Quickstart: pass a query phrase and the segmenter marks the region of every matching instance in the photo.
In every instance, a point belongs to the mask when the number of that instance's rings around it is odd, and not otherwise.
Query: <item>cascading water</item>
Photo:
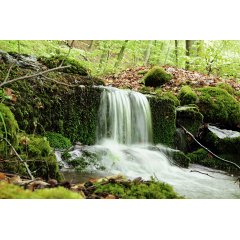
[[[115,88],[104,88],[102,93],[100,106],[99,111],[99,119],[97,129],[97,142],[101,142],[102,140],[107,138],[119,143],[125,144],[146,143],[152,142],[152,124],[150,107],[147,99],[144,95],[137,92],[125,90],[119,90]]]
[[[171,184],[177,192],[188,198],[240,198],[240,193],[237,184],[234,184],[234,179],[220,171],[214,172],[210,169],[192,164],[189,169],[183,169],[172,165],[169,152],[176,151],[159,145],[155,146],[151,146],[152,138],[151,113],[147,98],[143,95],[136,92],[107,87],[103,87],[99,111],[99,115],[97,131],[97,145],[91,146],[86,146],[84,150],[94,153],[98,156],[98,160],[106,167],[105,175],[122,174],[131,179],[138,177],[149,179],[152,175],[161,181]],[[200,171],[206,174],[199,174]]]

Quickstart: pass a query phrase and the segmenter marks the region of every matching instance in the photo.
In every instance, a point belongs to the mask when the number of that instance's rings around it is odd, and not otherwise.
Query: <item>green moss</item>
[[[176,111],[173,100],[164,98],[165,97],[149,97],[149,101],[152,114],[153,136],[153,141],[155,144],[160,143],[169,146],[173,146],[174,136],[176,129]]]
[[[183,153],[184,152],[178,151],[174,151],[172,157],[172,158],[177,165],[183,167],[188,168],[189,166],[190,158]]]
[[[34,136],[30,136],[30,140],[28,146],[28,153],[30,157],[45,157],[49,156],[51,152],[51,148],[48,141],[46,137]]]
[[[143,81],[144,79],[145,86],[158,87],[166,83],[172,79],[172,75],[167,73],[163,68],[159,67],[156,66],[149,70],[146,75],[145,74]]]
[[[48,58],[46,57],[39,57],[38,60],[49,68],[54,68],[60,66],[63,60],[64,62],[64,66],[70,65],[70,67],[61,70],[66,73],[71,73],[78,74],[82,76],[86,76],[89,75],[87,70],[86,68],[82,66],[80,62],[74,58],[73,58],[68,57],[67,59],[65,55],[55,55]]]
[[[1,103],[0,104],[0,138],[7,138],[9,142],[14,146],[12,147],[16,147],[18,143],[17,138],[17,134],[19,129],[18,124],[12,112],[9,107]],[[9,151],[11,148],[5,141],[1,141],[0,144],[0,155],[4,155],[9,152]]]
[[[203,122],[203,116],[199,111],[198,107],[195,105],[187,105],[189,106],[184,106],[177,108],[177,123],[184,127],[195,136],[197,136],[198,132],[199,129]]]
[[[173,188],[169,185],[168,184],[152,180],[146,183],[138,183],[132,182],[128,184],[114,183],[109,183],[105,185],[95,184],[96,188],[95,193],[97,194],[106,193],[114,195],[120,198],[127,199],[170,199],[183,198],[174,192]]]
[[[223,83],[218,83],[216,86],[227,91],[227,92],[232,95],[236,92],[235,91],[232,86],[226,83],[221,82]]]
[[[65,149],[70,147],[71,145],[71,141],[67,138],[62,135],[63,134],[52,132],[46,132],[46,134],[45,135],[50,144],[51,147],[59,149]]]
[[[164,92],[160,89],[158,89],[157,91],[156,89],[156,94],[158,97],[162,97],[164,99],[170,99],[174,101],[174,104],[176,107],[180,105],[180,101],[178,99],[173,93],[169,92]]]
[[[192,90],[190,86],[183,86],[180,91],[178,95],[179,100],[180,100],[181,105],[193,104],[197,102],[198,98],[196,93]]]
[[[204,116],[204,120],[205,122],[214,123],[219,123],[228,127],[236,127],[240,122],[240,103],[232,96],[225,90],[217,87],[204,87],[206,88],[201,88],[197,90],[197,93],[199,97],[199,101],[197,104],[199,107],[200,111]]]
[[[0,182],[0,199],[79,199],[83,198],[80,194],[73,192],[62,187],[55,188],[49,189],[43,189],[32,192],[28,190],[24,190],[24,189],[18,186],[2,182]]]

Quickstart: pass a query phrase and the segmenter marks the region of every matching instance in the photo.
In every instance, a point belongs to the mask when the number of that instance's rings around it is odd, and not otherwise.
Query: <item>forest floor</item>
[[[236,91],[240,91],[240,83],[233,79],[224,79],[216,76],[204,74],[200,73],[196,71],[190,71],[183,69],[167,65],[162,67],[169,73],[173,75],[174,78],[160,88],[164,91],[171,91],[176,95],[179,91],[183,85],[188,85],[194,88],[202,87],[207,86],[215,86],[219,83],[226,83],[232,86]],[[105,83],[108,87],[110,85],[114,87],[121,88],[128,88],[137,91],[141,90],[144,85],[142,80],[144,74],[151,68],[142,66],[141,67],[129,68],[125,70],[118,74],[110,75],[105,78]]]

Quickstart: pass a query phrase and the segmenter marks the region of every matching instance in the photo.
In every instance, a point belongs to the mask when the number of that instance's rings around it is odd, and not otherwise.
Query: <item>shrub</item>
[[[143,81],[144,79],[145,86],[156,87],[158,87],[166,83],[172,79],[172,75],[167,73],[163,68],[159,67],[156,66],[149,70],[146,75],[145,74]]]

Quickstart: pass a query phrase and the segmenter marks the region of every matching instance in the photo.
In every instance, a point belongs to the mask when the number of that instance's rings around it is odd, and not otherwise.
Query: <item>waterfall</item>
[[[128,90],[122,90],[114,88],[103,88],[99,110],[99,114],[97,130],[97,141],[98,143],[105,139],[110,139],[118,143],[127,144],[127,145],[139,143],[143,143],[144,144],[152,142],[152,123],[150,107],[147,98],[143,94],[136,92]]]
[[[159,180],[171,184],[178,193],[189,198],[240,198],[238,185],[234,183],[235,179],[230,176],[225,175],[224,172],[214,172],[208,168],[191,164],[188,169],[180,168],[171,164],[171,153],[175,150],[161,146],[162,145],[151,146],[152,140],[152,128],[150,107],[148,101],[144,95],[130,90],[122,90],[110,87],[103,87],[98,115],[97,138],[97,144],[92,146],[84,146],[80,149],[76,148],[75,150],[70,152],[71,158],[74,159],[82,155],[82,151],[94,154],[101,165],[105,167],[104,172],[99,172],[99,175],[108,175],[121,174],[131,179],[141,177],[147,180],[153,175]],[[92,174],[93,170],[95,173],[99,170],[94,165],[88,167],[86,170]],[[203,172],[208,174],[201,174],[198,172]]]

